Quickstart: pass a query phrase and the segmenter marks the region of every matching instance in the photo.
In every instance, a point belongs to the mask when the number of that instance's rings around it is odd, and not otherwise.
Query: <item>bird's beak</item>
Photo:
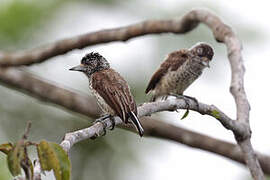
[[[69,69],[69,70],[74,71],[79,71],[84,72],[85,70],[85,66],[81,64],[79,65],[74,67]]]
[[[202,64],[206,67],[210,68],[209,61],[203,61]]]

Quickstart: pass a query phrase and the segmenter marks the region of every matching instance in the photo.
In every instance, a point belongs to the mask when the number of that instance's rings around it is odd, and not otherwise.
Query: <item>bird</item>
[[[208,63],[212,60],[214,53],[213,48],[209,44],[200,42],[196,44],[189,49],[182,49],[172,52],[168,54],[164,61],[160,66],[157,71],[153,74],[149,82],[145,91],[146,94],[151,93],[152,95],[150,102],[158,100],[166,100],[170,95],[182,98],[186,101],[186,97],[195,100],[198,105],[198,101],[194,98],[189,96],[183,96],[184,91],[197,79],[199,78],[203,71],[206,67],[210,67]]]
[[[97,100],[99,106],[102,110],[102,117],[97,121],[101,122],[105,119],[109,117],[112,122],[112,130],[115,125],[114,116],[120,117],[122,121],[126,124],[131,122],[135,127],[140,136],[142,137],[144,133],[144,130],[137,116],[137,106],[133,96],[130,91],[128,84],[125,80],[120,74],[110,67],[109,63],[103,56],[96,52],[92,52],[85,55],[81,60],[81,64],[68,70],[75,71],[79,71],[84,73],[88,77],[90,90],[94,96]],[[106,133],[105,128],[103,133]]]

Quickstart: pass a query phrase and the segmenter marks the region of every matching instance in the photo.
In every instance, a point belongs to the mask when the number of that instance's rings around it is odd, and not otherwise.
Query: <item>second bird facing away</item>
[[[129,87],[127,83],[120,74],[111,68],[107,60],[102,56],[98,53],[92,53],[86,54],[82,59],[80,65],[72,68],[70,70],[83,72],[87,76],[89,80],[89,86],[92,93],[96,98],[100,107],[103,111],[104,115],[109,115],[110,119],[114,116],[119,116],[124,123],[128,123],[130,119],[133,124],[138,132],[140,136],[143,136],[144,131],[142,126],[137,116],[137,108],[136,103],[130,91]]]
[[[183,95],[183,92],[201,75],[204,68],[209,67],[209,63],[214,55],[214,52],[211,46],[205,43],[199,43],[189,49],[182,49],[171,53],[166,57],[165,61],[161,64],[159,68],[153,75],[146,89],[145,93],[152,92],[152,97],[150,101],[154,101],[158,98],[162,98],[166,99],[170,95]]]

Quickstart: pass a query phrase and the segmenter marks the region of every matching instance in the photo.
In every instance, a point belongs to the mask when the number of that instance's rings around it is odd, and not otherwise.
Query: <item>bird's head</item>
[[[199,43],[197,44],[190,49],[190,50],[194,55],[198,56],[201,63],[203,65],[207,67],[209,67],[209,63],[212,59],[214,54],[213,48],[209,45],[205,43]]]
[[[83,58],[82,57],[81,64],[70,69],[69,70],[75,71],[79,71],[83,72],[87,75],[90,75],[94,73],[105,69],[109,69],[110,67],[110,66],[107,60],[102,56],[98,53],[94,52],[90,52],[92,53],[86,54]]]

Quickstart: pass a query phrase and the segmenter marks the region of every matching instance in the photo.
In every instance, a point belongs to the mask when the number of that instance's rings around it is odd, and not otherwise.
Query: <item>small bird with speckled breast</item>
[[[98,53],[91,52],[91,53],[85,55],[81,60],[81,64],[77,66],[70,69],[70,70],[75,71],[80,71],[84,73],[88,77],[89,81],[89,86],[92,93],[95,96],[100,107],[103,111],[104,116],[100,119],[103,120],[109,117],[112,121],[113,127],[115,122],[113,117],[116,116],[120,117],[125,124],[130,122],[134,125],[140,136],[143,136],[144,131],[142,126],[137,116],[137,108],[136,103],[130,91],[129,87],[127,83],[120,74],[111,68],[107,60],[102,56]]]
[[[151,92],[152,96],[150,101],[154,101],[159,98],[164,99],[171,95],[178,97],[191,97],[187,96],[183,96],[183,92],[201,75],[205,67],[209,67],[209,63],[214,55],[214,52],[211,46],[205,43],[199,43],[189,49],[182,49],[171,53],[166,57],[165,61],[161,64],[159,68],[153,75],[145,91],[145,93]]]

